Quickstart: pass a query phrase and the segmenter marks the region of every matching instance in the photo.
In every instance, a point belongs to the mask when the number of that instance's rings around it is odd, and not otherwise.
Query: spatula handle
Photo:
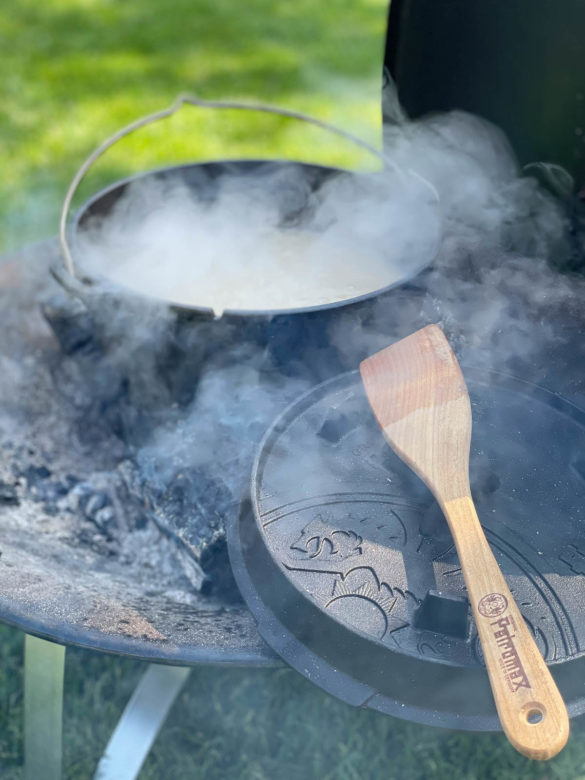
[[[498,714],[503,728],[509,740],[519,752],[532,759],[545,760],[555,755],[565,746],[569,733],[569,722],[565,704],[532,636],[514,600],[482,530],[471,497],[452,499],[442,505],[455,541],[478,631]]]

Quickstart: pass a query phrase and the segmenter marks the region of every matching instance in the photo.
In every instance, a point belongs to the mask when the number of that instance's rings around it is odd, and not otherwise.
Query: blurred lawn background
[[[531,762],[518,754],[502,735],[451,732],[400,721],[378,713],[352,708],[325,694],[295,672],[284,668],[272,670],[195,667],[173,708],[141,772],[139,780],[427,780],[571,780],[585,778],[585,742],[582,727],[577,726],[566,750],[548,763]],[[146,664],[72,648],[66,652],[64,731],[64,776],[70,780],[90,780],[110,735]],[[0,777],[4,780],[22,779],[22,697],[21,634],[0,626]]]
[[[380,89],[387,0],[332,0],[328,2],[269,0],[124,0],[4,0],[0,7],[0,161],[0,251],[56,233],[59,210],[66,188],[80,164],[100,142],[138,117],[167,107],[178,93],[189,92],[208,99],[259,100],[305,112],[334,123],[375,144],[380,144]],[[234,157],[284,157],[351,166],[361,161],[351,144],[301,122],[250,112],[231,112],[185,107],[174,118],[154,124],[118,144],[99,162],[80,191],[80,199],[113,181],[135,172],[184,161]]]
[[[179,92],[191,92],[206,98],[260,100],[304,111],[351,131],[374,144],[380,143],[380,75],[387,8],[385,0],[298,0],[294,4],[276,0],[158,0],[4,0],[0,8],[0,162],[0,249],[8,250],[55,233],[64,191],[80,163],[103,139],[137,117],[169,105]],[[585,738],[573,739],[561,756],[544,765],[520,757],[501,735],[473,735],[441,731],[350,708],[329,697],[290,670],[202,669],[194,670],[141,773],[142,780],[224,779],[261,780],[317,780],[501,778],[585,778]],[[172,119],[143,130],[112,149],[83,185],[79,200],[107,183],[136,171],[184,161],[244,156],[284,157],[345,165],[361,165],[367,162],[348,145],[297,122],[258,115],[185,108]],[[109,736],[145,666],[139,662],[73,649],[67,654],[65,712],[65,777],[78,780],[91,777]],[[22,778],[22,633],[0,626],[0,778]]]

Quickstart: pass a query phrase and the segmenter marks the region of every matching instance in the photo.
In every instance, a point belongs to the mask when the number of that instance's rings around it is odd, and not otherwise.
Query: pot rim
[[[425,261],[413,267],[411,271],[389,284],[354,297],[312,306],[272,309],[224,309],[218,317],[211,307],[189,305],[167,298],[140,292],[119,282],[115,282],[100,274],[88,274],[80,265],[81,275],[71,278],[71,283],[80,282],[82,291],[90,288],[99,289],[103,292],[119,291],[137,298],[159,304],[165,304],[174,310],[200,314],[210,319],[220,319],[224,317],[271,317],[316,313],[353,305],[381,295],[407,284],[425,270],[431,267],[438,253],[440,242],[440,235]],[[125,177],[98,191],[84,202],[76,211],[69,227],[71,244],[74,251],[81,224],[92,208],[103,198],[128,185],[151,176],[174,173],[187,169],[228,164],[242,165],[246,166],[268,163],[300,166],[304,168],[313,168],[332,173],[347,174],[359,177],[359,172],[348,169],[280,158],[225,158],[193,163],[184,163],[171,166],[165,166]],[[413,179],[419,179],[418,175],[408,172]]]

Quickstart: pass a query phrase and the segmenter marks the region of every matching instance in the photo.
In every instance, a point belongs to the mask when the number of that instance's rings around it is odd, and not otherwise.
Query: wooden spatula
[[[444,512],[454,539],[476,623],[499,717],[507,737],[518,751],[532,759],[546,760],[557,754],[565,745],[569,732],[568,715],[560,693],[525,623],[487,542],[477,516],[471,495],[468,475],[471,429],[471,409],[466,385],[458,363],[441,329],[435,325],[430,325],[363,361],[360,370],[370,404],[390,446],[430,488]]]

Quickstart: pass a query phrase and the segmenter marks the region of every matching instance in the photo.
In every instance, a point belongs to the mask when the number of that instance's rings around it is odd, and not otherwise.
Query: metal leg
[[[111,737],[94,776],[94,780],[135,780],[161,728],[172,705],[189,675],[190,667],[175,667],[152,664],[143,675],[125,709]]]
[[[25,634],[24,693],[24,747],[25,763],[24,776],[25,780],[60,780],[62,773],[62,731],[63,687],[65,656],[66,647]]]

